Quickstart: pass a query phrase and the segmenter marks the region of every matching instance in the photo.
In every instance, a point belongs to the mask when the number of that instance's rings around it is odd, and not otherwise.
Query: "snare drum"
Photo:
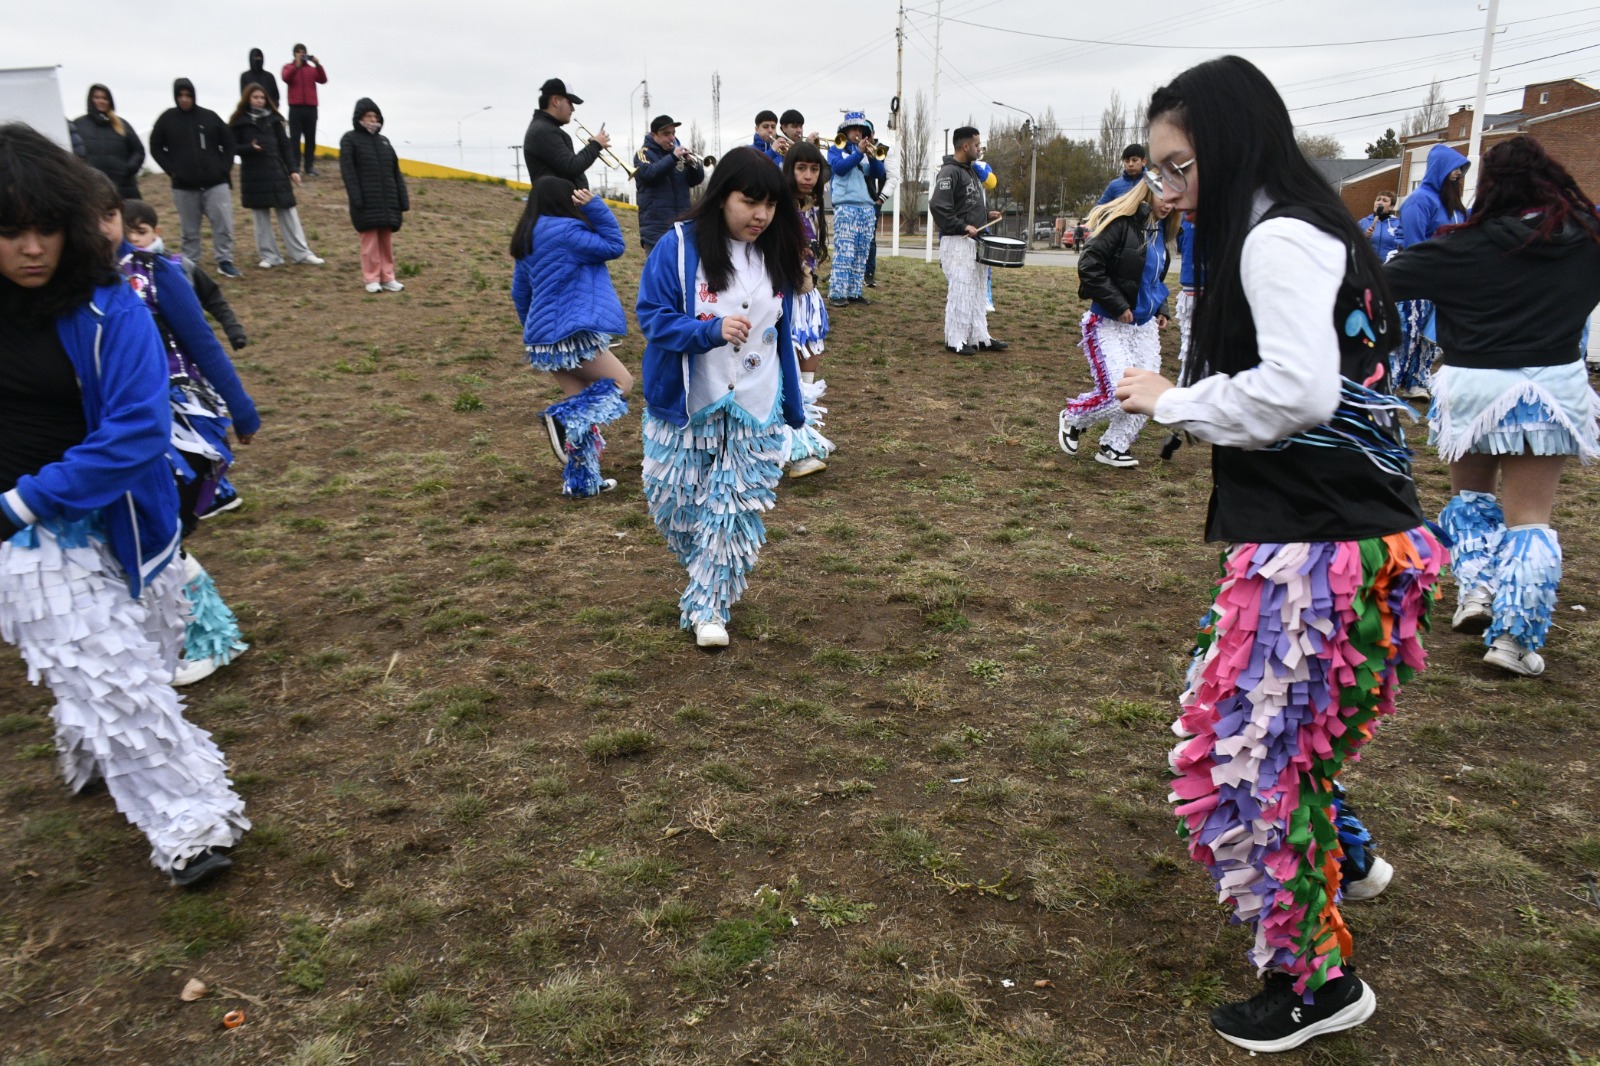
[[[976,238],[978,246],[976,256],[978,262],[995,267],[1023,267],[1026,245],[1023,240],[984,234]]]

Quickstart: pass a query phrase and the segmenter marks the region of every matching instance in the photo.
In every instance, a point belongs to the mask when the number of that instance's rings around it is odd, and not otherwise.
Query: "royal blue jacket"
[[[131,597],[139,598],[147,585],[174,558],[179,546],[179,507],[173,471],[167,456],[172,426],[168,368],[163,344],[153,320],[129,285],[119,282],[96,290],[88,302],[58,320],[57,330],[79,382],[88,435],[58,460],[23,478],[0,499],[7,518],[20,527],[57,520],[73,521],[100,511],[109,547],[124,570]]]
[[[252,399],[244,387],[229,357],[206,320],[201,304],[181,264],[161,255],[156,255],[154,269],[159,313],[184,353],[194,362],[206,379],[227,404],[235,434],[249,436],[259,431],[261,421]],[[118,251],[118,258],[139,250],[124,240]]]
[[[751,146],[762,153],[781,169],[784,164],[784,157],[763,138],[759,133],[754,133]]]
[[[688,425],[687,396],[696,356],[722,346],[721,317],[695,318],[695,281],[700,264],[694,240],[695,223],[677,223],[667,232],[651,251],[640,278],[636,315],[647,345],[642,357],[642,389],[650,415],[681,427]],[[793,319],[792,292],[782,295],[782,318],[777,329],[783,417],[786,424],[797,430],[806,424],[799,384],[799,369],[787,323]]]
[[[542,216],[534,225],[532,253],[516,260],[511,295],[520,320],[525,344],[552,345],[583,331],[621,336],[627,332],[626,317],[605,263],[625,254],[626,246],[619,224],[603,201],[596,197],[581,207],[592,228],[581,219],[561,216]]]
[[[1123,195],[1143,180],[1142,175],[1130,178],[1125,174],[1120,174],[1109,183],[1097,201],[1096,206],[1104,204],[1116,199]]]
[[[1177,248],[1181,257],[1180,278],[1180,289],[1196,290],[1196,266],[1194,251],[1194,224],[1186,218],[1181,221],[1177,241]]]
[[[1391,213],[1385,220],[1377,220],[1375,214],[1370,214],[1359,221],[1358,225],[1364,234],[1369,227],[1373,227],[1369,240],[1380,262],[1386,262],[1391,254],[1405,247],[1406,243],[1403,226],[1397,213]]]
[[[845,148],[830,146],[827,154],[832,177],[830,195],[834,207],[856,205],[874,207],[875,202],[868,187],[868,178],[886,179],[887,172],[884,162],[862,152],[857,145],[847,144]]]
[[[1443,144],[1433,146],[1429,154],[1424,178],[1417,189],[1410,194],[1399,208],[1400,221],[1407,245],[1414,245],[1430,239],[1440,227],[1465,220],[1464,214],[1451,215],[1443,205],[1441,193],[1448,175],[1455,170],[1468,165],[1468,159],[1458,151]]]
[[[648,137],[635,157],[636,171],[633,177],[637,187],[639,233],[642,246],[648,249],[656,243],[676,219],[685,213],[691,205],[690,190],[704,181],[705,173],[701,163],[685,159],[682,170],[678,168],[679,161],[671,150],[663,149],[652,137]]]

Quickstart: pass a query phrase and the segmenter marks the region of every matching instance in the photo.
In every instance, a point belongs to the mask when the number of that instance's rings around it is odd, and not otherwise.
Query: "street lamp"
[[[1027,117],[1028,122],[1025,128],[1028,132],[1031,150],[1030,177],[1030,192],[1026,240],[1031,249],[1034,239],[1034,218],[1036,198],[1037,147],[1037,123],[1031,113],[1019,108],[996,101],[990,101],[993,105],[1019,112]]]
[[[465,120],[473,117],[482,112],[491,109],[493,105],[484,105],[483,107],[475,109],[457,120],[458,130],[458,137],[457,141],[458,149],[458,157],[462,168],[464,169],[464,150],[462,136],[462,125]]]

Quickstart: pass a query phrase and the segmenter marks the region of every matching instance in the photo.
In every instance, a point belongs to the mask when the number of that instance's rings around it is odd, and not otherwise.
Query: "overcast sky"
[[[457,166],[458,120],[467,168],[507,176],[543,79],[559,75],[585,102],[575,117],[597,130],[603,121],[622,150],[631,135],[637,145],[648,125],[639,82],[648,79],[649,112],[697,123],[712,143],[711,72],[720,71],[722,148],[747,142],[756,110],[800,108],[810,129],[834,131],[842,108],[862,107],[882,126],[895,90],[897,3],[887,0],[806,0],[778,21],[773,3],[728,2],[708,7],[667,0],[620,0],[558,5],[498,0],[391,0],[378,4],[293,0],[250,6],[161,0],[126,6],[66,0],[35,4],[5,0],[0,67],[58,65],[67,116],[82,114],[87,85],[102,80],[143,137],[171,99],[171,78],[191,77],[203,106],[231,112],[250,47],[261,47],[273,71],[289,60],[293,43],[303,40],[327,67],[318,140],[336,146],[358,97],[371,95],[385,111],[387,133],[404,156]],[[1132,101],[1194,62],[1231,50],[1256,61],[1278,85],[1298,122],[1313,132],[1335,134],[1351,157],[1420,103],[1430,78],[1441,77],[1451,106],[1473,98],[1484,15],[1472,0],[1348,0],[1335,4],[1274,0],[1107,3],[1054,0],[944,0],[939,128],[1007,118],[994,99],[1041,114],[1049,107],[1068,136],[1092,137],[1112,88]],[[1491,111],[1516,109],[1523,83],[1571,76],[1600,77],[1600,8],[1584,0],[1504,0],[1500,8]],[[913,0],[906,13],[904,96],[932,90],[936,0]],[[1081,45],[1049,36],[1107,41]]]

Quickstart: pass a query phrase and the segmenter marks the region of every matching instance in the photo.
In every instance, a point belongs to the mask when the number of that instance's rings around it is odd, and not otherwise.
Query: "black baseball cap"
[[[656,133],[667,127],[673,127],[674,129],[681,124],[676,121],[667,115],[660,115],[652,119],[650,126],[650,133]]]
[[[574,105],[581,105],[585,102],[567,89],[563,80],[559,78],[549,78],[540,88],[540,94],[547,97],[559,95],[565,97]]]

